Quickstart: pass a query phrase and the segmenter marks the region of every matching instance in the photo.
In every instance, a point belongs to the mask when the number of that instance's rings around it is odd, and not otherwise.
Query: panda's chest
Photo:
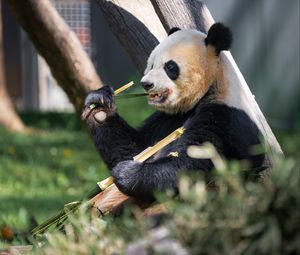
[[[189,113],[177,115],[171,115],[160,119],[155,126],[155,127],[152,132],[150,142],[147,146],[152,146],[170,134],[175,130],[180,127],[185,126],[185,124],[193,115],[190,111]],[[174,142],[172,142],[172,143],[168,145],[153,156],[150,160],[155,160],[162,157],[171,156],[176,156],[176,150],[172,148],[174,147]]]
[[[150,143],[149,145],[153,146],[153,145],[161,140],[167,136],[179,127],[184,126],[185,122],[191,117],[191,113],[186,113],[186,114],[162,116],[162,117],[156,120],[155,126],[151,133]]]
[[[172,142],[159,151],[152,157],[148,160],[151,161],[149,162],[154,161],[160,158],[171,157],[179,157],[180,155],[179,151],[178,150],[178,142],[181,142],[178,140]],[[184,125],[179,125],[182,126]]]

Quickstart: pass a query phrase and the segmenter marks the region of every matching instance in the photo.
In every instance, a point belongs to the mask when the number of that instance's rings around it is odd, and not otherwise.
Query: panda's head
[[[148,60],[146,69],[140,83],[149,94],[149,104],[154,106],[158,109],[170,113],[186,112],[191,109],[206,93],[211,85],[216,81],[219,69],[218,61],[220,51],[229,49],[232,41],[232,36],[230,30],[221,23],[215,23],[209,30],[207,35],[195,30],[183,30],[176,28],[171,29],[168,37],[157,46],[152,52]]]

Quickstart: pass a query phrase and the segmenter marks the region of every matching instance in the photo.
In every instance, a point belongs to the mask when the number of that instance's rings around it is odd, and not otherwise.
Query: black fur
[[[179,173],[184,170],[190,171],[195,170],[207,172],[213,168],[213,164],[210,160],[190,158],[187,154],[187,148],[191,145],[200,145],[204,142],[211,142],[216,148],[220,154],[229,159],[235,159],[239,160],[246,159],[251,163],[251,167],[260,167],[263,163],[264,159],[264,155],[252,155],[250,151],[252,146],[260,144],[260,134],[258,129],[245,112],[222,104],[210,103],[209,96],[202,99],[193,109],[184,114],[171,115],[161,112],[156,112],[146,120],[144,125],[140,129],[135,129],[129,126],[116,112],[111,116],[102,124],[95,122],[91,117],[87,120],[90,124],[96,145],[101,154],[103,159],[111,170],[115,183],[124,193],[137,197],[147,198],[151,197],[154,190],[164,190],[167,188],[177,189],[177,178]],[[187,129],[182,137],[169,145],[152,158],[143,163],[139,163],[132,160],[134,156],[149,146],[152,146],[180,126],[184,126]],[[98,90],[89,98],[102,97],[103,93]],[[178,152],[180,157],[173,157],[168,155],[172,152]]]
[[[176,32],[181,30],[181,29],[177,27],[174,27],[170,29],[168,33],[168,36]]]
[[[205,44],[208,45],[215,47],[216,55],[219,55],[220,51],[225,50],[229,50],[231,46],[232,42],[232,34],[229,28],[225,26],[221,23],[216,23],[211,26],[205,39]]]
[[[176,80],[178,77],[180,73],[180,71],[179,67],[175,61],[171,60],[169,60],[169,61],[165,63],[164,68],[164,69],[168,76],[171,80]]]
[[[113,106],[114,102],[114,96],[113,98],[114,93],[113,89],[109,86],[105,86],[93,92],[94,93],[89,93],[86,98],[85,101],[84,106],[87,107],[92,104],[97,104],[102,102],[104,108],[110,108]]]

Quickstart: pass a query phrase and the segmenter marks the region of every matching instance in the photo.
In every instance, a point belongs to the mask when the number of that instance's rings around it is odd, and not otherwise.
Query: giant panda
[[[137,129],[130,126],[117,112],[112,88],[108,86],[103,87],[95,91],[90,92],[86,98],[83,113],[83,117],[90,127],[97,147],[103,159],[111,171],[116,186],[124,193],[137,198],[150,198],[156,190],[163,191],[167,189],[177,190],[177,183],[179,174],[184,171],[200,171],[208,174],[214,166],[210,159],[195,159],[188,156],[187,150],[190,145],[200,145],[206,142],[212,143],[220,154],[227,159],[247,160],[252,168],[263,167],[265,154],[251,154],[251,148],[261,144],[261,136],[260,131],[247,112],[237,102],[242,101],[238,92],[227,81],[223,63],[220,59],[220,54],[230,48],[232,41],[232,35],[229,29],[221,23],[215,23],[209,30],[207,35],[199,31],[174,28],[170,30],[168,37],[153,50],[148,60],[146,69],[140,83],[148,93],[148,102],[158,110],[147,119],[141,127]],[[146,148],[153,145],[181,126],[185,128],[184,135],[166,147],[144,163],[135,162],[132,158]],[[103,119],[95,118],[95,114],[102,112]],[[94,109],[88,108],[92,104],[97,104],[101,106]]]

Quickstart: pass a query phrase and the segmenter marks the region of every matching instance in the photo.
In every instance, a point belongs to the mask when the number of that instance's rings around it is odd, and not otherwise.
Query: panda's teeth
[[[161,92],[149,92],[149,97],[148,95],[149,102],[150,104],[155,105],[164,103],[167,99],[168,95],[169,96],[170,91],[171,90],[167,89]]]
[[[160,93],[149,93],[149,97],[152,99],[158,99],[162,97],[162,94]]]
[[[151,96],[150,97],[156,98],[161,96],[161,94],[159,93],[153,93],[149,95]]]

